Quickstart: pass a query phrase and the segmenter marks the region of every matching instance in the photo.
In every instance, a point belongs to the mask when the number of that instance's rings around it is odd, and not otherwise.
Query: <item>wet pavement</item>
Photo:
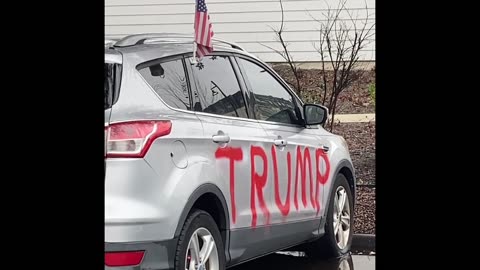
[[[281,252],[263,257],[240,265],[229,269],[232,270],[258,270],[262,269],[291,270],[375,270],[375,256],[361,255],[349,255],[341,258],[329,260],[312,259],[305,256],[300,252]]]

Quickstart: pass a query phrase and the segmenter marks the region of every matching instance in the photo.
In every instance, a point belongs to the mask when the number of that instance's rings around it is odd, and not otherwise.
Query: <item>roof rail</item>
[[[113,46],[116,47],[126,47],[138,45],[151,43],[168,42],[182,42],[179,40],[187,40],[184,42],[193,42],[193,35],[180,34],[176,33],[148,33],[146,34],[140,34],[130,35],[123,38],[116,42]],[[235,49],[246,51],[242,47],[234,43],[219,39],[213,38],[212,41],[215,42],[225,44]]]
[[[213,38],[212,41],[220,43],[229,45],[230,46],[235,49],[242,50],[240,51],[245,51],[245,49],[239,45],[235,43],[227,41],[226,41],[222,39]]]
[[[117,41],[118,40],[110,39],[105,39],[105,48],[113,46]]]

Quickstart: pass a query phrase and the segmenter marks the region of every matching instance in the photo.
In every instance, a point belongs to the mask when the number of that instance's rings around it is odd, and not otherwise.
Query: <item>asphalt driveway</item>
[[[375,256],[359,255],[354,255],[328,261],[322,260],[317,260],[306,257],[300,252],[282,252],[266,256],[229,269],[234,270],[262,270],[266,269],[287,270],[375,270]]]

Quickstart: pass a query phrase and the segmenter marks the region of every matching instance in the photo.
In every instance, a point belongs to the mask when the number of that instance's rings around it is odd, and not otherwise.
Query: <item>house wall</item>
[[[281,49],[271,28],[279,29],[281,20],[281,12],[279,0],[206,0],[216,38],[223,39],[237,43],[266,62],[284,62],[283,58],[270,48]],[[189,34],[193,36],[194,0],[105,0],[105,38],[118,38],[131,34],[141,33],[174,32]],[[320,57],[314,48],[318,43],[319,31],[319,23],[315,20],[324,20],[329,5],[334,11],[338,6],[339,0],[283,0],[284,11],[284,36],[294,60],[300,62],[315,62],[320,61]],[[349,16],[358,18],[357,27],[363,26],[363,22],[367,22],[367,27],[371,27],[375,22],[375,0],[347,0],[346,5],[347,12],[340,13],[340,19],[348,26],[353,26]],[[370,62],[375,60],[375,26],[372,27],[372,35],[366,42],[365,47],[360,56],[360,60]]]

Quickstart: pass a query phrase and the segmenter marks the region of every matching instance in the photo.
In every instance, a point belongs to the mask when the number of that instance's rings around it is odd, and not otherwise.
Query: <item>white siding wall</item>
[[[235,42],[267,62],[277,62],[282,61],[281,57],[261,44],[274,48],[281,49],[271,28],[280,28],[281,14],[279,0],[206,0],[212,23],[215,37]],[[196,0],[105,0],[105,31],[106,37],[115,38],[137,33],[174,32],[193,34],[194,4]],[[323,19],[328,5],[334,10],[338,5],[338,0],[282,0],[285,11],[284,37],[289,43],[289,49],[295,61],[320,61],[319,57],[312,44],[318,40],[319,23],[312,19],[311,15],[319,20]],[[369,26],[375,22],[375,0],[347,0],[346,6],[352,15],[362,19],[366,18],[367,11],[364,7],[368,6]],[[361,56],[361,60],[375,61],[375,36],[373,35],[369,40]],[[345,12],[340,15],[342,19],[348,20],[348,14]]]

